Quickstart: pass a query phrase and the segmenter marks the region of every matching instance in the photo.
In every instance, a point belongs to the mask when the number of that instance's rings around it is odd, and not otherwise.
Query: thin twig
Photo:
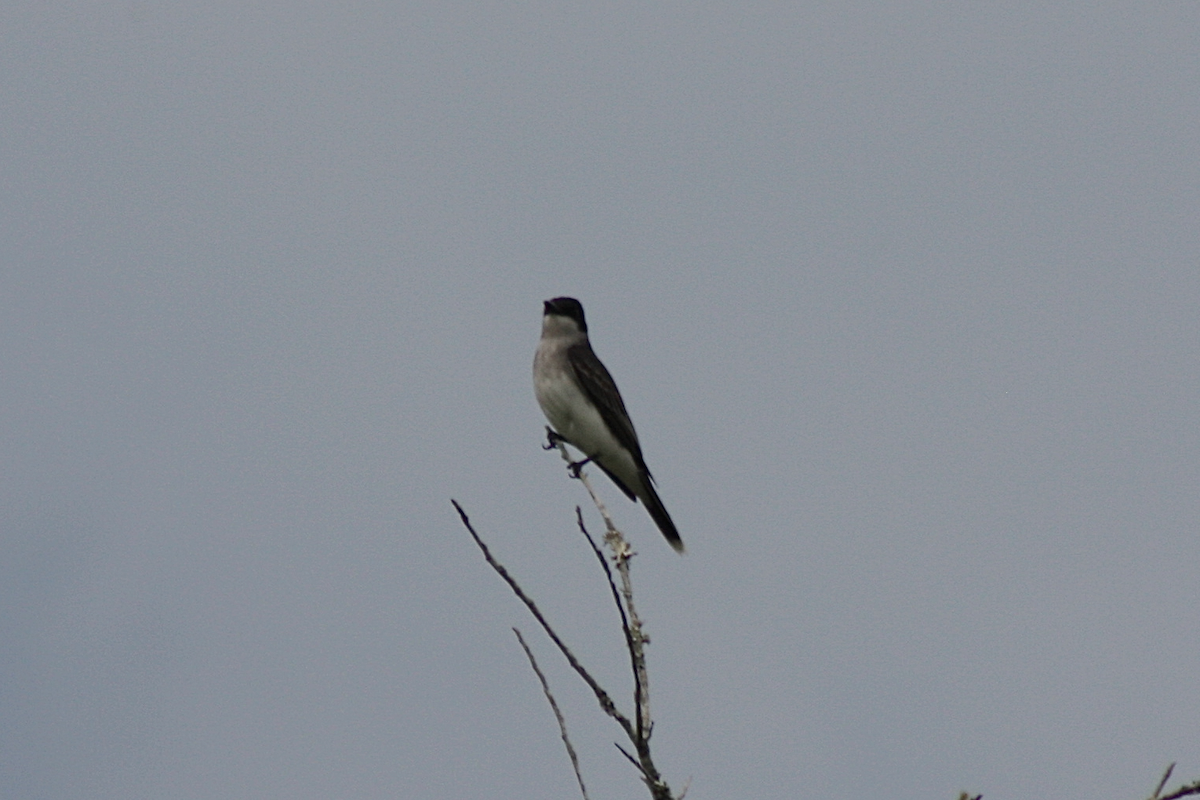
[[[1170,777],[1176,765],[1176,762],[1172,762],[1165,771],[1159,783],[1151,797],[1150,800],[1159,800],[1162,791]]]
[[[641,723],[643,716],[642,708],[644,692],[641,680],[634,635],[631,629],[626,611],[615,583],[611,569],[606,558],[595,542],[585,525],[580,507],[576,506],[578,527],[587,539],[593,551],[604,570],[611,590],[615,605],[618,609],[621,619],[622,627],[631,661],[631,665],[635,686],[635,717],[638,721],[638,736],[642,735]]]
[[[572,475],[582,482],[605,522],[606,527],[605,542],[613,553],[613,560],[622,578],[622,594],[624,598],[623,619],[627,624],[627,643],[630,652],[635,685],[635,702],[636,736],[630,737],[644,758],[649,758],[648,740],[651,728],[651,715],[649,699],[649,676],[645,660],[644,645],[650,640],[643,633],[642,625],[634,606],[629,564],[634,552],[613,521],[606,507],[593,487],[588,474],[573,462],[562,438],[554,435],[551,429],[547,428],[548,440],[558,448],[563,459],[571,469]]]
[[[452,503],[458,512],[463,523],[475,541],[489,564],[509,585],[538,621],[551,639],[558,647],[573,668],[593,691],[601,707],[607,714],[615,719],[632,739],[635,734],[634,725],[616,707],[610,696],[587,671],[548,623],[532,599],[527,596],[517,582],[508,572],[491,554],[489,550],[472,526],[467,515],[458,502],[452,498]]]
[[[1181,787],[1159,799],[1160,800],[1176,800],[1183,797],[1196,795],[1200,795],[1200,779],[1190,784]]]
[[[513,630],[543,688],[544,693],[553,711],[560,729],[561,736],[573,767],[576,778],[584,800],[590,800],[582,777],[576,752],[569,738],[564,718],[554,696],[551,691],[546,678],[539,666],[531,650],[524,639],[519,629],[514,626]]]
[[[644,781],[646,778],[646,773],[645,769],[638,759],[627,751],[618,743],[614,742],[614,746],[620,751],[623,756],[627,758],[643,776]]]
[[[613,529],[605,537],[606,543],[613,552],[613,559],[622,583],[621,591],[625,608],[629,616],[632,644],[633,664],[635,672],[635,683],[640,690],[639,715],[637,722],[638,738],[634,744],[638,744],[639,754],[644,758],[649,759],[649,743],[652,727],[649,692],[649,677],[644,646],[649,643],[649,638],[644,633],[642,623],[637,613],[634,602],[631,573],[631,559],[634,553],[619,531]]]
[[[654,768],[652,763],[648,763],[646,759],[635,757],[617,743],[613,743],[617,748],[640,772],[642,781],[649,789],[654,800],[682,800],[683,794],[676,798],[672,795],[669,787]]]
[[[649,743],[653,727],[651,717],[649,697],[649,679],[644,646],[650,640],[644,633],[633,600],[630,560],[635,553],[616,526],[581,465],[572,461],[564,440],[547,427],[547,435],[551,444],[557,446],[572,475],[583,483],[606,524],[605,542],[612,552],[613,561],[622,580],[623,614],[628,629],[627,642],[630,651],[635,683],[636,729],[626,731],[638,754],[636,762],[646,784],[655,800],[674,800],[669,787],[662,778],[653,762]],[[576,511],[582,528],[582,516]],[[587,535],[594,549],[596,544]]]
[[[1172,762],[1168,767],[1164,773],[1155,791],[1149,800],[1177,800],[1179,798],[1196,795],[1200,795],[1200,779],[1188,785],[1183,785],[1163,797],[1161,793],[1168,781],[1177,763]]]

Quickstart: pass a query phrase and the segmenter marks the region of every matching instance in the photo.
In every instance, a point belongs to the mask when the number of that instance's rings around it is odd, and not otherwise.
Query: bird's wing
[[[635,430],[623,403],[621,396],[609,372],[595,354],[588,343],[584,342],[568,348],[567,355],[579,384],[598,410],[603,420],[620,444],[630,452],[639,466],[645,470],[644,462]]]

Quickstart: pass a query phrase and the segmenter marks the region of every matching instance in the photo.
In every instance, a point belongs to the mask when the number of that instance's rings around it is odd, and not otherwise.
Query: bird
[[[670,545],[682,555],[684,546],[676,527],[658,495],[653,478],[645,463],[637,434],[613,378],[592,349],[582,303],[571,297],[559,297],[544,301],[541,337],[534,357],[533,380],[536,398],[551,427],[551,441],[556,436],[575,447],[587,457],[573,466],[576,470],[589,461],[598,465],[631,501],[640,500]]]

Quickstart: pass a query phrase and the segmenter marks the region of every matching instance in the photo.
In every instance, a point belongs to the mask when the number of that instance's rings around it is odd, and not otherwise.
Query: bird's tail
[[[682,555],[685,551],[684,544],[669,514],[658,496],[647,474],[642,481],[642,492],[638,493],[647,510],[671,546]]]

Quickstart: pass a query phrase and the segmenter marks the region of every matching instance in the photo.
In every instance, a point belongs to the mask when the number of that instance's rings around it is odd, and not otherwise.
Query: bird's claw
[[[560,442],[566,442],[565,438],[552,429],[547,426],[547,444],[543,445],[543,450],[552,450],[559,446]]]
[[[547,426],[547,444],[542,446],[544,450],[551,450],[565,443],[569,443],[566,439],[551,428]],[[578,461],[568,463],[568,470],[573,478],[579,479],[581,469],[593,459],[589,457]]]

